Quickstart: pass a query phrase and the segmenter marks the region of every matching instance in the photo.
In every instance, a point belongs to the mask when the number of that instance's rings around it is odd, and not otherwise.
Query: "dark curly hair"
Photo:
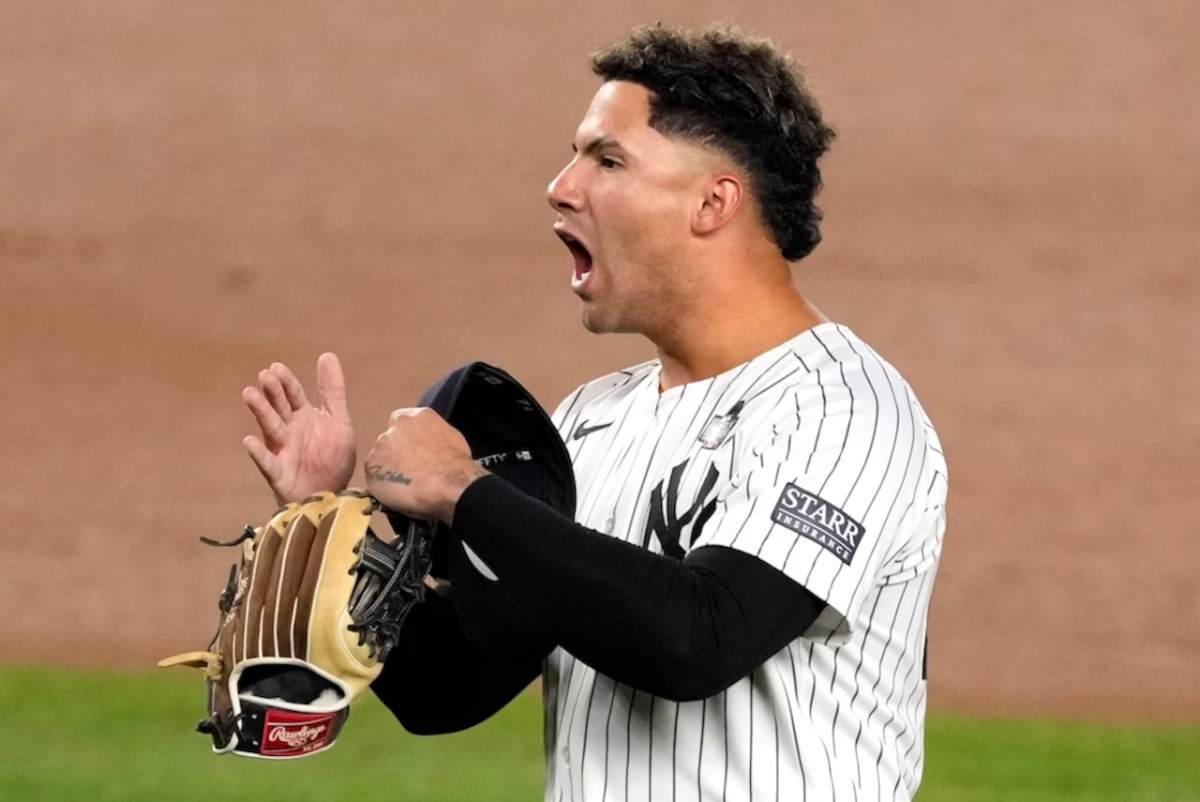
[[[698,33],[659,25],[635,29],[628,38],[592,56],[592,70],[603,79],[635,82],[651,93],[649,125],[662,134],[699,142],[723,151],[746,171],[765,223],[786,260],[796,261],[810,253],[819,242],[822,214],[813,201],[822,183],[817,161],[829,147],[836,133],[823,123],[817,103],[789,58],[766,40],[752,38],[729,26],[711,28]]]

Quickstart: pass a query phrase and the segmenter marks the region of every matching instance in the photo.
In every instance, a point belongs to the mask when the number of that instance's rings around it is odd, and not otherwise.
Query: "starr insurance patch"
[[[846,565],[850,564],[864,531],[862,525],[837,506],[794,484],[787,483],[772,514],[773,521],[816,543],[837,557]]]

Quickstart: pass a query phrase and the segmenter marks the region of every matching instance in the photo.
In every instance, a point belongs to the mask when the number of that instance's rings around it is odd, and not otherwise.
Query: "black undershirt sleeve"
[[[383,672],[372,684],[372,689],[406,729],[417,734],[438,734],[462,730],[484,721],[504,706],[540,674],[542,660],[553,644],[530,641],[520,650],[512,649],[496,652],[484,652],[466,635],[454,602],[430,592],[424,602],[416,606],[405,621],[398,645],[384,664]],[[525,622],[493,606],[488,611],[487,622],[506,632],[525,631]]]
[[[504,706],[541,673],[543,660],[556,645],[539,630],[532,616],[516,602],[500,583],[490,582],[472,566],[459,538],[447,538],[435,547],[431,573],[452,589],[448,597],[428,591],[424,602],[413,607],[401,630],[400,640],[371,688],[407,730],[419,734],[437,734],[462,730],[484,721]]]
[[[805,631],[822,611],[825,603],[772,566],[742,551],[714,546],[697,548],[680,560],[657,554],[579,525],[495,476],[486,476],[469,485],[457,504],[452,530],[490,567],[513,600],[534,619],[533,624],[547,642],[558,644],[586,664],[617,681],[662,697],[679,701],[705,698],[729,687]]]

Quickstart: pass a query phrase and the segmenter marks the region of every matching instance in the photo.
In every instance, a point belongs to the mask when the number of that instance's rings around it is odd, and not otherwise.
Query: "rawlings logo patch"
[[[846,565],[850,564],[864,531],[862,525],[836,506],[790,482],[785,487],[772,514],[773,521],[811,540],[840,559]]]
[[[263,732],[263,742],[260,754],[275,756],[297,756],[323,748],[329,743],[332,724],[336,714],[305,714],[272,709],[267,711]]]

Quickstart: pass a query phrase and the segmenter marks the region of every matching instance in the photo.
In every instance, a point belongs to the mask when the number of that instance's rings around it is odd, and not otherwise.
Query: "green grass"
[[[1200,800],[1200,727],[1107,726],[1039,720],[971,719],[936,715],[927,724],[927,768],[918,799],[924,802],[1019,802],[1179,802]]]
[[[326,753],[301,760],[271,761],[212,755],[208,738],[191,730],[203,714],[203,692],[199,674],[180,670],[133,674],[2,668],[0,672],[0,801],[73,802],[313,802],[486,799],[531,801],[542,783],[541,715],[537,699],[524,698],[484,725],[462,734],[429,738],[409,736],[374,697],[361,699],[336,745]]]
[[[489,722],[466,733],[425,739],[406,734],[372,696],[361,701],[335,748],[324,755],[296,761],[261,761],[211,755],[206,738],[189,730],[201,716],[202,696],[198,679],[184,672],[129,673],[0,667],[0,800],[71,802],[222,802],[424,800],[540,800],[542,771],[540,699],[527,693]],[[918,797],[922,802],[1063,801],[1200,800],[1200,728],[1112,727],[1044,721],[970,719],[938,715],[928,723],[926,778]]]

